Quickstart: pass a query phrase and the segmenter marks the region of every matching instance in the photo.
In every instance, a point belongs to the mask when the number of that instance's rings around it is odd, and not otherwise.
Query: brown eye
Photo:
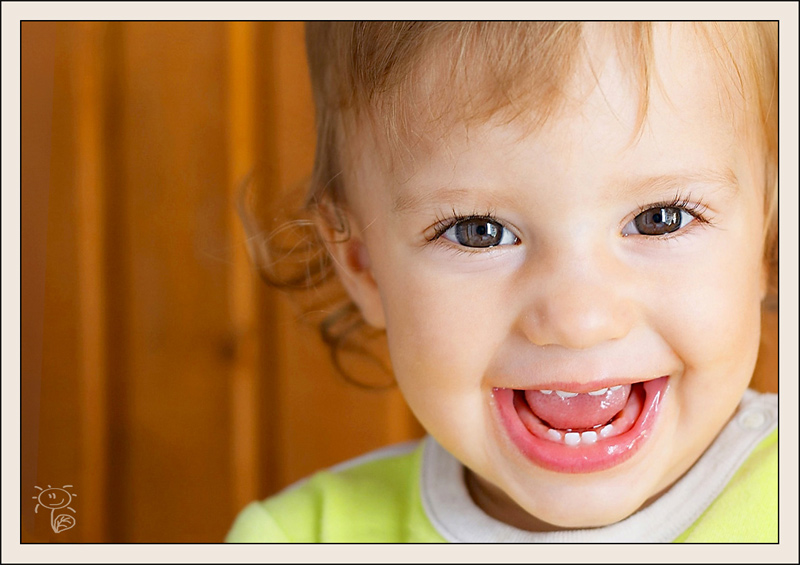
[[[635,229],[638,234],[656,236],[674,232],[693,219],[693,217],[681,208],[675,207],[656,207],[644,211],[636,216],[633,221]],[[688,215],[688,221],[684,222],[683,214]]]
[[[454,243],[471,248],[486,248],[501,245],[513,244],[517,242],[516,236],[501,224],[489,218],[476,217],[459,220],[442,234],[445,238]]]

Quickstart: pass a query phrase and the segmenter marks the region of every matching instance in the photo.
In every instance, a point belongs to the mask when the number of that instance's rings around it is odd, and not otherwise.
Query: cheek
[[[419,420],[430,433],[445,441],[459,429],[471,437],[479,435],[481,418],[463,419],[464,413],[476,415],[485,410],[485,373],[491,359],[505,335],[498,309],[497,293],[482,294],[466,283],[464,278],[432,273],[417,256],[411,255],[407,258],[391,262],[391,270],[377,267],[376,274],[379,278],[387,323],[387,338],[396,380],[407,402]],[[453,422],[459,422],[458,428],[453,428]],[[451,439],[457,440],[458,434]]]
[[[397,277],[383,287],[384,305],[387,317],[387,335],[397,369],[415,372],[422,369],[450,368],[450,373],[440,376],[445,380],[457,379],[453,372],[459,371],[466,379],[463,367],[468,366],[476,367],[483,364],[482,360],[490,351],[495,340],[500,338],[495,321],[489,319],[492,301],[486,296],[480,297],[461,281],[453,281],[446,277],[431,276],[409,264],[408,273],[414,274],[399,285]]]
[[[728,368],[731,378],[738,372],[742,372],[741,378],[749,380],[758,350],[760,331],[760,255],[750,250],[748,245],[738,245],[733,241],[713,255],[705,255],[702,260],[688,262],[680,277],[681,282],[663,293],[653,314],[656,323],[662,326],[689,369],[707,367]]]

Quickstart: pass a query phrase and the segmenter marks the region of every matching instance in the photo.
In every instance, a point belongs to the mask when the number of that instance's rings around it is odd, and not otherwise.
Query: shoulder
[[[320,472],[291,486],[267,500],[252,503],[240,513],[226,539],[229,542],[339,542],[377,541],[386,542],[407,541],[409,525],[420,519],[421,505],[419,498],[419,471],[421,455],[421,442],[410,442],[380,449]]]

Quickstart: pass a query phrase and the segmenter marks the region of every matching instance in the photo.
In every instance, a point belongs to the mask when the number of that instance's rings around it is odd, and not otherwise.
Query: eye
[[[486,248],[501,245],[512,245],[518,242],[517,237],[500,223],[488,217],[470,217],[455,221],[440,234],[446,239],[461,246],[472,248]]]
[[[672,233],[684,227],[691,222],[697,217],[685,209],[677,206],[656,206],[645,210],[640,213],[622,229],[622,235],[636,235],[659,236]]]

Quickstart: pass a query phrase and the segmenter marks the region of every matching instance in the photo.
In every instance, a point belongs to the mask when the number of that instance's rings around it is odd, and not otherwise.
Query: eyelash
[[[439,239],[451,228],[461,222],[467,221],[475,219],[488,220],[501,224],[505,227],[503,223],[498,220],[494,212],[488,211],[485,213],[474,213],[466,215],[460,214],[453,209],[449,216],[443,217],[437,214],[436,222],[432,227],[434,234],[430,237],[426,238],[429,243]]]
[[[684,196],[677,194],[672,199],[638,206],[638,210],[626,221],[625,226],[639,215],[649,210],[657,208],[678,208],[685,211],[694,218],[692,222],[697,222],[702,225],[711,225],[712,221],[708,217],[708,207],[700,200],[692,201],[690,195]],[[460,214],[453,209],[450,215],[446,217],[437,214],[436,223],[431,227],[434,231],[433,235],[425,238],[428,243],[432,243],[440,239],[448,230],[461,222],[477,219],[493,221],[508,229],[503,222],[499,221],[494,212],[488,211],[484,213]],[[485,252],[487,248],[474,248],[453,245],[452,249],[458,252],[471,253],[478,253]],[[686,228],[682,228],[676,232],[653,236],[644,236],[652,239],[670,239],[682,234]]]
[[[434,233],[430,237],[426,237],[427,243],[434,243],[442,246],[447,250],[456,254],[463,255],[471,255],[484,254],[491,249],[496,250],[498,246],[486,248],[464,246],[453,243],[443,238],[444,234],[459,223],[475,219],[486,220],[497,223],[505,229],[509,229],[504,222],[500,221],[492,210],[484,213],[460,214],[453,209],[448,216],[437,214],[437,222],[428,230],[433,229]]]
[[[691,195],[683,196],[676,194],[671,200],[651,203],[638,207],[638,210],[622,225],[626,226],[639,215],[649,210],[659,208],[678,208],[685,211],[695,219],[691,223],[697,222],[702,225],[712,225],[712,221],[708,216],[709,208],[700,200],[694,201],[690,200]],[[670,239],[682,234],[686,228],[683,228],[675,232],[659,235],[644,236],[652,239]]]

